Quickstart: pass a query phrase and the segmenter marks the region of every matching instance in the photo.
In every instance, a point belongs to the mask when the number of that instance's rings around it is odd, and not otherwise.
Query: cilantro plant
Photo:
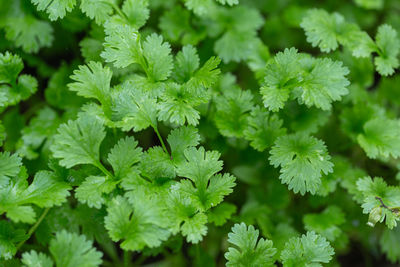
[[[400,264],[400,34],[400,2],[396,0],[329,0],[323,1],[270,0],[0,0],[0,267],[187,266],[226,266],[235,267],[384,266]]]

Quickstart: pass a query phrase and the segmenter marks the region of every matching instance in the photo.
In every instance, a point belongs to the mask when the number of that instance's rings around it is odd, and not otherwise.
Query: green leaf
[[[270,111],[277,111],[283,107],[285,103],[289,98],[290,93],[302,103],[308,106],[315,106],[323,110],[330,110],[333,101],[341,100],[341,97],[349,93],[347,87],[350,84],[346,77],[349,71],[340,61],[333,61],[328,58],[316,59],[304,54],[298,54],[296,48],[287,49],[282,53],[278,53],[267,65],[267,70],[264,82],[260,92],[263,96],[264,104]]]
[[[109,63],[113,63],[115,67],[120,68],[124,68],[132,64],[137,63],[141,63],[141,59],[142,49],[140,45],[140,41],[139,34],[135,29],[127,25],[121,26],[112,24],[110,22],[105,25],[107,36],[105,37],[105,41],[104,45],[105,49],[101,54],[101,57],[105,59],[105,61]]]
[[[157,118],[159,106],[155,98],[151,97],[149,93],[142,90],[132,83],[128,81],[121,85],[121,89],[115,99],[113,107],[113,119],[119,121],[115,124],[123,129],[123,131],[128,131],[132,129],[135,131],[140,131],[149,127],[157,128]]]
[[[364,150],[369,158],[376,158],[380,156],[386,158],[390,156],[396,158],[400,156],[400,135],[398,134],[400,130],[400,122],[396,120],[387,119],[383,118],[378,118],[367,121],[363,126],[363,132],[357,136],[357,140],[360,145]]]
[[[334,251],[329,242],[323,237],[312,231],[304,234],[300,237],[294,237],[289,240],[285,245],[285,247],[281,253],[281,259],[284,267],[295,267],[293,266],[302,267],[312,266],[315,267],[322,267],[322,263],[328,263],[332,258]]]
[[[102,105],[106,114],[107,115],[111,115],[111,99],[110,84],[112,76],[112,71],[107,67],[103,67],[100,62],[95,62],[91,61],[87,65],[81,65],[77,71],[76,69],[71,77],[75,82],[68,84],[68,88],[72,91],[76,92],[80,96],[97,99]]]
[[[380,245],[382,252],[384,252],[389,260],[393,263],[399,262],[400,260],[400,247],[397,245],[400,241],[400,227],[395,227],[395,228],[391,230],[387,229],[384,230],[380,238]]]
[[[207,215],[208,219],[209,222],[213,222],[216,226],[221,226],[225,224],[237,210],[236,206],[232,204],[223,202],[225,203],[222,203],[216,207],[210,210],[209,211]]]
[[[228,252],[225,253],[225,257],[227,260],[226,266],[230,267],[263,266],[267,267],[270,266],[275,266],[274,261],[274,255],[276,254],[276,250],[273,246],[273,241],[259,238],[259,231],[257,230],[251,225],[247,227],[245,223],[237,224],[233,226],[231,231],[228,235],[228,242],[237,247],[229,247]]]
[[[252,111],[248,120],[248,124],[244,134],[247,140],[249,140],[252,147],[259,151],[263,151],[268,148],[272,146],[277,137],[281,136],[286,134],[286,129],[282,127],[283,122],[276,114],[271,114],[267,111],[262,109],[257,105]]]
[[[12,154],[11,156],[10,152],[0,152],[0,187],[5,186],[9,183],[9,180],[16,176],[20,171],[21,169],[22,163],[21,158],[16,154]]]
[[[24,230],[20,229],[15,229],[12,225],[12,224],[7,221],[1,219],[0,224],[0,259],[5,259],[7,260],[12,259],[15,254],[17,250],[16,248],[16,244],[26,238]]]
[[[105,202],[105,198],[103,196],[104,193],[109,193],[114,190],[116,186],[116,182],[110,181],[107,177],[99,176],[88,176],[85,180],[75,191],[75,196],[79,202],[86,204],[90,207],[94,207],[95,208],[100,209]]]
[[[31,250],[33,251],[23,253],[22,256],[22,260],[21,260],[25,267],[52,267],[54,264],[51,258],[46,255],[47,254],[41,253],[36,253],[38,252]]]
[[[80,9],[81,7],[82,12],[86,14],[89,18],[94,19],[95,19],[96,23],[100,25],[106,21],[113,13],[114,12],[112,4],[113,5],[117,4],[115,0],[100,0],[102,1],[94,0],[81,0]]]
[[[343,212],[339,207],[335,206],[329,206],[322,212],[318,214],[306,214],[303,218],[304,225],[307,231],[314,231],[319,234],[323,236],[328,240],[332,242],[336,240],[339,236],[343,234],[343,233],[339,226],[345,222],[345,216]]]
[[[170,75],[171,71],[173,67],[173,59],[171,53],[171,49],[169,44],[163,41],[163,37],[154,33],[147,37],[143,45],[143,54],[147,61],[146,67],[152,79],[156,81],[162,81],[167,79]]]
[[[143,191],[137,191],[132,195],[132,199],[129,200],[124,197],[118,196],[111,201],[107,209],[108,214],[105,218],[105,226],[112,240],[116,242],[122,240],[121,244],[121,248],[125,250],[139,251],[146,247],[156,247],[160,246],[162,241],[166,240],[169,236],[169,231],[164,228],[162,209],[157,201],[148,196],[147,197]]]
[[[67,12],[71,12],[74,7],[76,3],[76,0],[31,0],[32,3],[36,5],[38,10],[41,11],[46,11],[49,15],[50,20],[54,21],[55,20],[65,17],[65,16]]]
[[[5,29],[6,33],[6,38],[13,41],[17,47],[21,47],[26,53],[37,53],[41,48],[48,47],[53,43],[53,29],[51,25],[46,21],[39,20],[32,16],[27,15],[25,16],[19,16],[8,18]]]
[[[296,193],[300,192],[303,196],[307,192],[315,194],[321,183],[321,178],[322,174],[327,174],[333,171],[333,165],[330,161],[331,157],[329,155],[325,145],[322,141],[302,133],[298,133],[279,137],[276,141],[270,152],[269,162],[275,167],[281,166],[279,178],[283,181],[282,182],[289,185],[289,189],[294,191]]]
[[[377,70],[381,75],[386,76],[394,74],[395,69],[399,67],[399,62],[398,57],[400,50],[400,41],[397,34],[397,31],[387,24],[382,24],[378,29],[376,37],[376,44],[378,48],[378,57],[375,57],[375,63]]]
[[[125,179],[127,178],[131,179],[136,176],[139,176],[138,163],[140,162],[142,155],[142,148],[138,146],[138,142],[132,137],[126,137],[119,140],[117,144],[113,147],[108,155],[107,160],[111,165],[114,171],[114,175],[117,180]]]
[[[389,229],[391,229],[397,226],[397,221],[400,220],[399,212],[400,202],[400,188],[393,186],[388,186],[385,181],[381,177],[377,177],[373,179],[368,176],[367,177],[361,178],[357,181],[357,189],[362,192],[363,198],[363,202],[362,207],[365,214],[370,214],[368,225],[373,226],[378,222],[382,222],[386,219],[386,224]]]
[[[159,104],[159,111],[158,115],[161,120],[165,121],[169,121],[180,126],[185,124],[186,122],[191,125],[197,125],[200,118],[199,111],[194,108],[202,103],[206,103],[208,100],[207,94],[205,95],[198,95],[187,87],[187,86],[174,83],[169,83],[161,96],[162,100]]]
[[[2,95],[3,100],[1,105],[3,106],[14,105],[23,100],[25,100],[37,91],[38,84],[36,79],[29,75],[23,74],[19,75],[22,70],[24,66],[20,56],[14,55],[8,52],[3,53],[5,54],[0,53],[0,88]]]
[[[6,213],[7,217],[16,222],[20,222],[33,223],[36,215],[34,211],[30,205],[34,204],[40,207],[47,207],[58,206],[62,204],[70,194],[69,192],[70,186],[54,173],[49,171],[40,171],[36,173],[31,184],[28,185],[27,176],[24,169],[22,169],[17,178],[13,179],[7,186],[0,188],[0,214]]]
[[[247,90],[245,91],[238,88],[232,88],[229,90],[225,91],[223,95],[219,96],[215,99],[217,111],[215,115],[215,119],[216,125],[222,135],[229,137],[242,137],[246,129],[250,111],[253,107],[253,96],[251,92]]]
[[[100,145],[106,135],[104,127],[97,119],[87,116],[84,114],[77,119],[61,125],[58,130],[58,134],[54,136],[54,142],[51,147],[54,157],[60,159],[59,164],[68,168],[81,164],[91,164],[97,166],[99,163],[99,151]]]
[[[146,22],[148,19],[150,14],[149,5],[149,1],[147,0],[127,0],[123,2],[122,10],[128,19],[130,25],[135,28],[138,29],[142,27]]]
[[[197,51],[197,49],[191,45],[187,45],[182,48],[182,50],[177,53],[175,60],[175,66],[174,71],[173,73],[174,77],[178,82],[183,83],[189,80],[193,75],[200,65],[200,60]],[[208,79],[207,75],[205,78]]]
[[[235,177],[228,174],[215,174],[222,169],[222,162],[218,160],[220,155],[215,151],[211,151],[205,152],[205,148],[201,147],[198,149],[191,147],[185,150],[184,154],[187,161],[179,165],[177,169],[178,175],[189,179],[190,180],[182,180],[175,187],[185,195],[183,196],[190,198],[200,210],[207,210],[217,205],[222,201],[224,197],[232,192],[232,189],[235,185]]]
[[[200,136],[197,129],[191,126],[185,126],[172,130],[168,136],[167,140],[169,144],[171,149],[171,154],[172,160],[177,166],[185,161],[184,151],[188,148],[197,146],[200,140]]]
[[[96,267],[102,265],[102,252],[97,251],[93,246],[93,242],[86,239],[85,235],[79,235],[75,233],[70,233],[64,230],[60,232],[57,232],[55,238],[51,240],[49,248],[50,252],[54,259],[56,266],[71,267]]]
[[[208,88],[214,85],[218,80],[219,76],[221,72],[218,68],[219,65],[221,61],[218,57],[211,57],[205,62],[203,66],[194,73],[188,82],[188,86],[194,88],[203,87]]]

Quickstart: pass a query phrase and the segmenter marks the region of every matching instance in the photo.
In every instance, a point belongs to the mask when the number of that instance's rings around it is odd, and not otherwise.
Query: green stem
[[[161,136],[158,130],[157,126],[153,126],[153,128],[158,137],[158,139],[159,139],[163,149],[165,153],[169,154],[169,153]]]
[[[99,169],[107,176],[111,178],[114,178],[113,174],[108,171],[102,164],[99,160],[98,162],[96,162],[95,166]]]
[[[119,5],[117,5],[114,3],[107,2],[105,3],[109,3],[114,9],[118,14],[119,15],[124,19],[126,20],[127,24],[129,24],[129,21],[127,17],[126,16],[118,6]]]
[[[124,250],[123,255],[123,265],[124,267],[128,267],[131,266],[131,261],[132,255],[130,251],[128,251]]]
[[[43,220],[47,214],[49,212],[50,208],[46,208],[40,217],[37,221],[29,230],[27,236],[29,237],[17,244],[16,249],[18,251],[26,241],[30,239],[31,236],[35,231]]]

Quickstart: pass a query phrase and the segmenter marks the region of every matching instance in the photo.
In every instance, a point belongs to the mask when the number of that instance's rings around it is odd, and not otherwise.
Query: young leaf
[[[75,233],[70,233],[64,230],[60,232],[57,232],[55,238],[51,240],[49,248],[51,254],[57,266],[74,267],[96,267],[102,265],[102,253],[96,250],[93,246],[93,242],[85,239],[87,238],[83,235],[79,235]]]
[[[65,16],[67,12],[71,12],[74,7],[76,3],[76,0],[31,0],[32,3],[36,5],[38,10],[41,11],[46,11],[49,15],[50,20],[54,21],[55,20],[65,17]]]
[[[397,35],[397,31],[389,25],[385,24],[379,27],[377,32],[376,39],[376,44],[378,48],[378,57],[375,57],[375,63],[377,70],[381,75],[385,76],[392,75],[397,67],[398,69],[399,63],[398,57],[400,50],[400,41]]]
[[[129,200],[124,197],[118,196],[111,201],[107,209],[108,214],[105,218],[105,226],[109,233],[109,234],[113,241],[123,240],[120,247],[125,250],[139,251],[146,247],[156,247],[160,245],[162,241],[166,240],[169,235],[169,231],[164,228],[162,209],[156,201],[141,191],[138,191],[133,194],[132,199]]]
[[[284,267],[305,267],[309,266],[322,267],[322,263],[328,263],[332,258],[334,251],[329,242],[323,237],[312,231],[304,234],[300,237],[293,237],[286,243],[284,248],[281,254],[281,259]]]
[[[33,251],[23,253],[22,256],[22,260],[21,260],[25,267],[53,267],[54,264],[51,258],[46,255],[47,254],[41,253],[36,253],[38,252],[31,250]]]
[[[307,192],[315,194],[321,183],[321,178],[322,174],[327,174],[333,171],[333,165],[330,161],[331,157],[329,155],[325,145],[322,141],[302,133],[280,136],[276,141],[270,152],[269,161],[275,167],[281,166],[279,178],[283,181],[281,182],[289,185],[289,189],[294,191],[296,193],[300,192],[303,196]]]
[[[229,247],[228,252],[225,253],[225,257],[228,261],[226,266],[231,267],[261,266],[270,267],[275,266],[274,261],[274,255],[276,254],[276,250],[273,246],[273,242],[270,240],[266,240],[262,238],[258,239],[259,235],[259,231],[257,230],[251,225],[247,227],[244,223],[239,224],[235,224],[232,228],[231,232],[228,235],[228,242],[237,247]]]
[[[383,222],[386,218],[386,224],[389,229],[391,229],[397,226],[397,221],[400,220],[399,210],[400,204],[400,188],[393,186],[388,186],[385,181],[381,177],[377,177],[373,179],[368,176],[367,177],[361,178],[357,181],[357,189],[362,192],[363,198],[363,205],[362,203],[363,212],[369,215],[368,225],[373,226],[378,222]]]
[[[98,120],[84,114],[77,119],[61,125],[58,130],[58,134],[54,138],[54,142],[51,147],[54,157],[60,159],[60,165],[69,168],[81,164],[91,164],[97,166],[99,163],[99,151],[100,145],[106,135],[104,127]]]

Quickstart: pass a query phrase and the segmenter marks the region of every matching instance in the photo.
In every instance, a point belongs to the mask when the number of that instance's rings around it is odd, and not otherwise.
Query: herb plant
[[[396,0],[286,0],[0,0],[0,266],[57,267],[132,266],[221,266],[244,267],[282,266],[385,266],[389,262],[400,265],[400,87],[399,60],[400,2]]]

